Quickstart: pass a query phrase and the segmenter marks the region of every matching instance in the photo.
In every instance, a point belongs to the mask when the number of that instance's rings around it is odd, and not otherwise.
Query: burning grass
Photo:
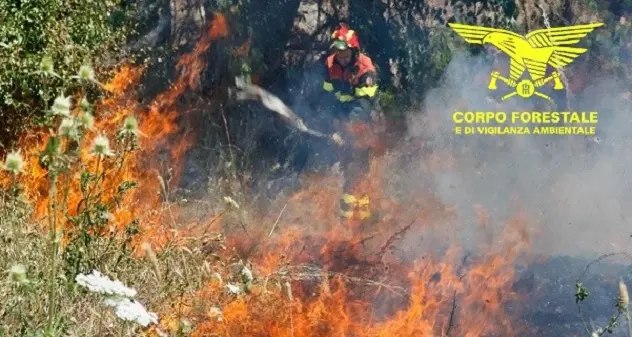
[[[464,261],[462,251],[455,245],[437,255],[429,253],[418,256],[410,256],[401,262],[388,262],[380,254],[392,241],[391,237],[397,230],[383,235],[367,234],[363,237],[346,237],[334,227],[329,232],[309,233],[299,223],[294,227],[284,226],[277,235],[258,238],[257,253],[250,255],[251,264],[243,267],[238,256],[227,263],[224,281],[214,280],[203,291],[193,294],[189,300],[190,316],[197,324],[192,336],[230,336],[234,335],[271,336],[430,336],[451,334],[461,336],[479,336],[494,334],[510,336],[517,335],[523,327],[519,325],[519,314],[509,315],[505,306],[521,298],[512,288],[514,280],[514,264],[528,245],[520,230],[525,220],[517,217],[507,228],[502,244],[482,248],[471,262]],[[222,318],[210,319],[208,314],[214,308],[222,308]],[[328,204],[327,189],[321,189],[321,200]],[[414,234],[424,230],[420,225],[408,229]],[[229,292],[233,285],[240,285],[233,294]],[[243,277],[243,268],[249,268],[247,274],[253,276]],[[300,197],[287,202],[301,204]],[[301,223],[310,223],[311,213]],[[314,197],[316,192],[302,191]],[[314,209],[322,206],[315,202]],[[334,221],[331,215],[327,219]]]
[[[181,74],[170,88],[156,99],[147,110],[137,106],[135,93],[144,69],[124,66],[106,85],[99,84],[88,67],[82,67],[77,78],[86,90],[88,86],[100,86],[106,93],[106,98],[94,104],[87,101],[83,90],[73,96],[59,95],[51,107],[49,130],[36,130],[21,138],[19,155],[13,155],[14,169],[4,171],[1,180],[6,188],[3,199],[5,241],[10,244],[3,249],[5,269],[9,269],[9,263],[15,263],[19,271],[24,264],[29,271],[20,276],[15,288],[3,289],[5,294],[29,294],[27,301],[15,296],[4,308],[3,313],[7,323],[3,325],[6,331],[42,332],[46,335],[59,335],[73,323],[67,320],[82,317],[90,323],[77,300],[83,293],[73,286],[75,276],[97,270],[116,275],[135,266],[141,272],[141,264],[135,259],[147,252],[143,247],[152,246],[160,251],[169,252],[170,246],[179,243],[178,232],[170,226],[177,212],[164,202],[168,187],[161,175],[161,162],[168,162],[177,177],[169,182],[177,183],[184,153],[192,143],[178,123],[179,113],[176,103],[185,90],[196,83],[196,78],[206,63],[200,54],[227,29],[219,15],[193,52],[184,56],[178,66]],[[182,288],[177,281],[160,272],[159,261],[156,257],[147,264],[160,281],[168,281],[172,287],[163,288],[153,295],[159,298]],[[100,325],[96,331],[80,324],[77,331],[101,332],[105,326]],[[125,329],[115,328],[109,334],[120,335]],[[48,231],[48,238],[39,236],[42,230]],[[183,257],[162,252],[179,260]],[[53,74],[54,69],[46,69],[48,74]],[[143,281],[150,281],[144,273]],[[25,310],[32,316],[23,316]]]
[[[474,265],[470,272],[459,276],[457,260],[463,260],[454,247],[444,257],[426,256],[385,263],[397,235],[424,230],[422,225],[412,226],[411,217],[422,222],[451,215],[410,212],[382,195],[382,166],[374,165],[369,187],[384,216],[371,228],[358,228],[355,237],[346,237],[337,223],[334,196],[340,191],[338,180],[312,176],[313,183],[287,201],[289,208],[279,229],[256,234],[255,225],[248,226],[254,240],[244,240],[242,235],[230,235],[227,245],[217,232],[187,240],[187,231],[169,227],[178,216],[178,207],[164,200],[168,187],[159,172],[165,160],[173,165],[174,185],[180,176],[183,155],[195,140],[178,127],[180,112],[176,102],[186,89],[195,86],[205,63],[202,54],[215,39],[226,35],[227,25],[219,15],[192,53],[182,57],[177,67],[182,71],[175,83],[146,109],[137,107],[134,87],[142,76],[143,68],[123,67],[104,87],[109,96],[93,106],[84,103],[66,107],[52,128],[59,132],[29,134],[21,140],[26,170],[19,175],[6,174],[2,180],[12,193],[6,195],[4,211],[7,216],[3,237],[14,244],[3,247],[4,261],[27,266],[23,279],[2,291],[7,295],[25,294],[24,300],[14,296],[5,310],[7,330],[47,331],[52,334],[68,329],[77,333],[123,335],[139,329],[137,325],[113,324],[113,315],[100,313],[98,302],[74,286],[74,276],[96,269],[120,278],[140,290],[141,301],[160,314],[161,323],[145,332],[152,335],[189,328],[191,335],[308,336],[415,336],[454,331],[467,336],[478,336],[484,333],[516,331],[502,309],[503,302],[511,297],[512,264],[516,254],[483,256],[482,265]],[[34,206],[32,218],[17,212],[28,200]],[[76,122],[94,114],[95,124],[73,129]],[[39,224],[48,219],[49,238],[38,235],[42,228],[25,223]],[[461,296],[466,304],[455,310],[454,299]],[[264,215],[260,214],[257,222],[278,224]],[[64,123],[69,124],[72,132],[61,131]],[[425,207],[432,203],[427,200],[421,201]],[[48,279],[39,275],[48,270]]]
[[[2,332],[11,335],[28,334],[110,336],[349,336],[366,337],[397,336],[519,336],[525,329],[514,306],[525,298],[514,290],[515,267],[529,251],[529,236],[524,229],[528,220],[520,215],[506,224],[506,230],[489,243],[466,255],[451,235],[442,238],[453,244],[434,249],[419,248],[427,232],[454,233],[453,225],[460,221],[452,209],[430,195],[416,195],[408,201],[389,196],[383,183],[388,179],[394,158],[387,156],[374,161],[366,183],[380,216],[379,221],[349,233],[337,220],[337,197],[341,185],[337,176],[304,176],[304,188],[286,200],[279,200],[284,206],[269,214],[251,214],[237,231],[228,231],[229,215],[245,210],[229,198],[228,206],[201,223],[188,223],[187,209],[169,200],[167,190],[181,177],[184,153],[194,145],[195,134],[181,128],[182,109],[176,103],[186,90],[196,86],[205,64],[203,53],[215,40],[228,34],[228,26],[220,14],[192,52],[182,57],[178,65],[181,74],[170,88],[145,109],[136,105],[135,88],[144,72],[142,68],[124,67],[102,87],[108,92],[107,98],[93,105],[75,104],[55,120],[53,131],[27,134],[20,142],[24,165],[8,165],[1,181],[5,187],[2,199],[0,266],[12,276],[0,285]],[[131,322],[117,320],[116,315],[101,302],[102,295],[88,293],[75,282],[76,276],[96,269],[138,290],[137,301],[158,315],[158,322],[147,327]],[[60,127],[69,121],[86,121],[87,114],[96,119],[71,132]],[[162,177],[165,161],[173,168],[171,181]],[[478,208],[482,228],[490,224],[483,209]]]

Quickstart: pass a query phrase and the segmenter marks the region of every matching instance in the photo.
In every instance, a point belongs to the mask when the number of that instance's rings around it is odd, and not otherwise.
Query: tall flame
[[[179,75],[174,83],[154,100],[147,109],[138,106],[136,91],[146,68],[139,66],[124,65],[104,86],[109,96],[96,104],[95,125],[97,131],[89,132],[82,147],[82,160],[90,164],[90,169],[94,171],[96,163],[89,153],[90,144],[98,132],[107,135],[111,140],[115,138],[126,116],[136,116],[139,121],[140,141],[140,150],[124,158],[124,162],[120,169],[108,166],[109,171],[104,180],[105,191],[114,191],[118,185],[125,181],[137,181],[140,187],[133,190],[120,202],[122,206],[113,213],[115,223],[122,226],[126,225],[136,217],[140,217],[145,234],[144,240],[149,240],[159,244],[166,242],[168,238],[165,234],[157,235],[166,225],[161,219],[160,207],[162,202],[160,193],[163,182],[160,177],[161,163],[165,162],[174,166],[170,183],[177,184],[182,170],[183,156],[195,142],[195,134],[181,127],[179,118],[182,114],[177,108],[177,101],[187,90],[197,88],[200,76],[206,65],[204,54],[215,40],[228,35],[228,27],[225,17],[221,14],[217,14],[207,30],[191,52],[181,57],[177,65]],[[49,136],[43,131],[35,133],[31,132],[21,136],[18,145],[24,152],[27,172],[20,177],[20,182],[24,187],[27,198],[35,203],[35,219],[40,220],[47,215],[49,202],[47,173],[45,169],[40,167],[38,153],[44,149]],[[80,171],[76,169],[68,179],[70,186],[68,193],[68,215],[74,215],[81,206]],[[4,186],[11,181],[11,177],[3,172],[0,178]],[[106,200],[112,199],[113,195],[105,195]],[[161,151],[167,151],[167,156],[162,155]]]
[[[184,313],[197,323],[192,336],[288,336],[297,337],[354,336],[358,337],[415,336],[446,336],[482,337],[491,334],[513,337],[520,328],[505,310],[504,305],[519,298],[512,288],[514,264],[528,246],[528,238],[522,229],[526,220],[518,217],[510,223],[499,244],[480,247],[479,255],[464,266],[461,248],[454,244],[440,256],[416,251],[413,244],[394,243],[397,232],[409,232],[416,241],[431,226],[427,223],[441,224],[455,218],[452,210],[431,197],[421,196],[407,203],[398,202],[386,196],[384,182],[389,162],[381,160],[373,162],[366,187],[382,216],[376,225],[355,229],[359,236],[347,237],[338,222],[336,197],[341,191],[340,182],[334,177],[305,176],[305,187],[288,200],[288,210],[275,235],[262,234],[256,239],[261,246],[250,258],[256,267],[257,280],[248,294],[236,297],[226,292],[225,284],[217,280],[210,282],[201,290],[179,301],[190,303]],[[197,88],[207,61],[204,55],[213,42],[229,33],[225,16],[217,14],[208,29],[190,53],[181,57],[177,65],[179,75],[169,89],[157,96],[148,109],[137,106],[136,90],[144,72],[144,67],[123,66],[105,86],[110,95],[97,105],[97,129],[113,139],[127,115],[138,116],[140,129],[140,151],[126,157],[122,168],[112,167],[104,182],[110,191],[126,180],[139,181],[139,187],[127,195],[113,214],[115,223],[124,226],[135,217],[140,217],[144,235],[141,239],[159,246],[169,241],[169,222],[160,211],[163,201],[160,192],[166,182],[159,176],[165,162],[174,165],[172,183],[177,183],[182,173],[183,157],[195,142],[195,134],[179,124],[183,113],[177,103],[187,90]],[[35,202],[36,220],[46,216],[49,202],[47,172],[38,165],[38,154],[45,146],[47,133],[24,134],[19,143],[26,154],[27,173],[20,178],[29,199]],[[70,181],[68,212],[72,215],[80,206],[82,196],[79,184],[79,172],[73,172]],[[83,145],[82,157],[94,170],[96,163],[86,149],[96,135],[93,131]],[[403,259],[393,252],[393,246],[408,247],[413,257]],[[251,246],[256,242],[246,242],[240,237],[230,237],[231,245]],[[262,223],[274,223],[276,215],[261,215]],[[6,185],[12,178],[4,173],[0,177]],[[167,325],[172,316],[167,315],[162,323]],[[437,168],[440,157],[428,169]]]

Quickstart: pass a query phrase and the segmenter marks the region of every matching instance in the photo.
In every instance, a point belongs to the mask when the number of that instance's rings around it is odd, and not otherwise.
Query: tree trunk
[[[171,39],[172,47],[179,48],[189,43],[198,39],[206,21],[206,14],[204,9],[202,0],[170,0],[171,22]]]
[[[317,61],[326,48],[329,41],[329,35],[333,26],[341,19],[348,19],[349,13],[349,7],[348,0],[302,0],[298,8],[298,14],[293,21],[292,34],[287,47],[283,55],[285,64],[302,67],[305,62],[312,62]]]

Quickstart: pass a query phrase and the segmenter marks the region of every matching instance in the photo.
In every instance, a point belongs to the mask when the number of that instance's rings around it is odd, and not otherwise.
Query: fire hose
[[[314,136],[319,138],[323,138],[331,140],[337,145],[342,146],[344,142],[341,136],[336,133],[329,135],[309,128],[297,114],[277,96],[258,86],[247,82],[244,77],[237,77],[235,80],[236,91],[229,89],[229,95],[233,96],[239,101],[248,100],[259,101],[268,109],[278,114],[285,123],[297,130]]]

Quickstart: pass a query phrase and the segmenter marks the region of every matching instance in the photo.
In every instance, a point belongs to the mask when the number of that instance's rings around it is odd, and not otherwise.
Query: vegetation
[[[85,64],[96,66],[99,75],[107,75],[108,65],[113,65],[125,55],[122,51],[134,27],[130,19],[134,17],[134,8],[112,1],[82,1],[36,0],[34,1],[5,1],[0,4],[0,20],[2,24],[0,30],[0,57],[3,61],[0,67],[0,108],[4,128],[2,142],[5,146],[20,132],[28,129],[32,122],[41,122],[45,110],[61,91],[73,91],[81,86],[73,78],[80,66]],[[48,76],[42,76],[44,69],[53,66],[57,72]]]
[[[387,289],[398,296],[406,293],[412,304],[422,305],[414,294],[427,289],[406,290],[377,281],[312,269],[292,269],[282,256],[274,268],[264,265],[256,272],[248,259],[270,239],[279,222],[261,224],[264,219],[256,219],[259,188],[285,173],[307,170],[307,142],[256,106],[230,104],[226,90],[235,76],[245,75],[300,107],[297,111],[309,121],[309,94],[320,82],[311,72],[323,55],[328,33],[335,22],[345,18],[359,31],[363,47],[379,66],[381,77],[381,106],[389,121],[399,121],[422,111],[423,94],[438,84],[456,49],[469,48],[475,54],[483,51],[466,45],[445,26],[453,21],[509,28],[519,32],[553,26],[590,21],[593,17],[605,22],[608,28],[595,33],[588,42],[598,56],[587,56],[568,72],[575,87],[587,86],[586,74],[594,73],[618,78],[624,85],[632,86],[630,24],[627,17],[632,4],[624,1],[551,2],[543,9],[536,1],[390,1],[386,2],[334,1],[140,1],[21,0],[0,2],[0,119],[5,160],[0,215],[0,268],[7,276],[0,285],[0,336],[228,336],[228,325],[233,333],[266,335],[256,321],[278,317],[292,321],[292,328],[276,327],[278,335],[312,328],[310,318],[317,322],[337,319],[317,305],[339,308],[345,282]],[[196,207],[209,208],[214,215],[200,232],[183,226],[177,210],[186,213],[187,198],[201,194],[207,201]],[[129,98],[109,82],[124,64],[146,69],[137,85],[140,97]],[[291,281],[306,280],[325,295],[297,309]],[[615,317],[602,329],[585,332],[599,335],[616,330],[620,316],[629,317],[627,288],[622,283]],[[182,159],[170,140],[187,138],[193,132],[197,146]],[[229,245],[225,238],[238,232],[245,241],[257,242],[244,252]],[[250,313],[254,318],[245,320],[246,302],[254,309],[273,310],[273,314]],[[577,282],[577,303],[589,297],[586,288]],[[314,310],[301,321],[292,310]],[[155,186],[147,171],[160,171]],[[207,230],[221,218],[224,228]],[[388,326],[373,331],[374,336],[383,335]],[[346,245],[341,256],[360,243]],[[169,13],[174,6],[184,8],[183,12]],[[211,325],[225,317],[231,323]],[[101,274],[127,285],[109,282]],[[256,238],[250,236],[253,231],[265,232]],[[210,297],[204,305],[194,301]],[[258,297],[244,300],[243,293]],[[412,315],[402,320],[422,320]],[[447,331],[452,327],[453,307]],[[166,221],[174,226],[157,226]],[[183,32],[191,37],[180,40]]]

